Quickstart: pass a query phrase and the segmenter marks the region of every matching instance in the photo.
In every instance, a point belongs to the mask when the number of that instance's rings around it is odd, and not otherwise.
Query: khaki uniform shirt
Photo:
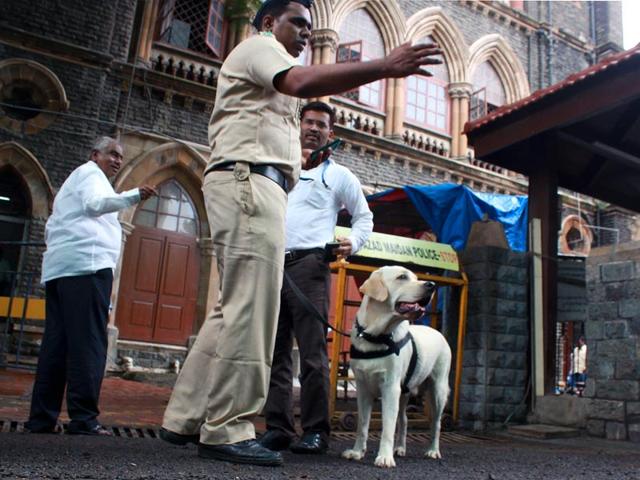
[[[208,130],[209,142],[212,150],[207,169],[222,162],[235,161],[246,161],[256,165],[269,164],[278,168],[286,176],[291,188],[298,181],[301,165],[301,157],[299,109],[300,100],[276,91],[273,82],[276,75],[299,65],[274,36],[262,33],[240,43],[228,56],[221,68],[218,80],[216,99]]]

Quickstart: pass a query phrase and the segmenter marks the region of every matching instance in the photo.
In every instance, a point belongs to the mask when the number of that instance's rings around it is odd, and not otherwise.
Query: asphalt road
[[[183,479],[194,478],[247,479],[364,479],[471,479],[475,480],[560,479],[601,480],[640,479],[640,445],[585,438],[548,441],[530,441],[499,438],[480,441],[476,440],[442,444],[443,460],[435,461],[421,458],[426,445],[412,442],[408,444],[408,457],[397,459],[397,468],[385,470],[374,467],[373,463],[377,440],[370,444],[370,451],[363,462],[350,462],[340,458],[340,452],[352,444],[348,440],[333,441],[329,454],[321,456],[307,456],[285,453],[285,467],[268,467],[240,466],[197,458],[195,446],[178,447],[166,444],[158,439],[118,437],[104,438],[61,435],[39,435],[13,432],[0,434],[0,478],[57,479]]]

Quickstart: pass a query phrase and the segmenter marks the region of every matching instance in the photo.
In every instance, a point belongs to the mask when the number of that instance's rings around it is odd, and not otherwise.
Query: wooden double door
[[[198,286],[200,256],[196,237],[155,228],[138,225],[128,239],[123,260],[116,319],[119,330],[119,338],[123,339],[177,345],[186,345],[188,337],[192,335]]]

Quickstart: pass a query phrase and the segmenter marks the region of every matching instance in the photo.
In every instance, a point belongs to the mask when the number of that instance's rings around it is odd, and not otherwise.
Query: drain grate
[[[440,439],[442,443],[447,444],[492,443],[498,443],[505,440],[471,432],[442,432]],[[112,426],[107,428],[113,433],[114,437],[139,438],[159,438],[159,429],[154,427]],[[24,422],[18,421],[0,419],[0,433],[20,433],[25,431]],[[425,432],[408,432],[407,437],[407,443],[419,443],[424,444],[430,441],[430,434]],[[338,441],[354,441],[356,436],[356,432],[345,432],[335,431],[331,433],[331,437]],[[369,438],[372,440],[380,440],[381,431],[369,432]],[[58,426],[59,433],[67,431],[68,426],[66,423]]]
[[[441,432],[440,441],[445,444],[457,444],[480,443],[490,442],[495,443],[501,441],[495,438],[466,432],[462,433],[452,432]],[[407,435],[407,443],[419,443],[423,444],[429,442],[431,438],[430,433],[416,432],[409,432]],[[331,436],[335,439],[344,441],[355,440],[356,432],[332,432]],[[380,440],[381,432],[369,432],[369,440]]]
[[[153,427],[114,426],[108,427],[104,426],[116,437],[143,438],[158,438],[158,429]],[[24,422],[9,420],[0,420],[0,433],[21,433],[25,431]],[[68,430],[68,424],[64,423],[65,424],[58,424],[56,432],[60,434]]]

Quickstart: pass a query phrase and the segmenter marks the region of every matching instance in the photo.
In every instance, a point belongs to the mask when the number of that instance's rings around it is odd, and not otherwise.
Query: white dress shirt
[[[116,212],[140,201],[139,188],[116,194],[107,177],[95,162],[89,161],[73,171],[65,181],[54,199],[53,212],[46,223],[45,232],[45,240],[47,248],[43,255],[42,276],[42,283],[61,277],[90,274],[105,268],[115,268],[121,248],[121,228]]]
[[[347,209],[352,216],[352,229],[349,237],[352,243],[352,253],[356,253],[365,243],[373,228],[373,215],[369,208],[358,179],[350,170],[329,159],[312,169],[302,171],[299,182],[289,194],[286,221],[286,250],[294,250],[324,247],[325,243],[333,241],[338,212],[343,208]]]
[[[587,349],[587,344],[580,346],[575,346],[573,354],[573,373],[584,373],[587,367],[586,363]]]

